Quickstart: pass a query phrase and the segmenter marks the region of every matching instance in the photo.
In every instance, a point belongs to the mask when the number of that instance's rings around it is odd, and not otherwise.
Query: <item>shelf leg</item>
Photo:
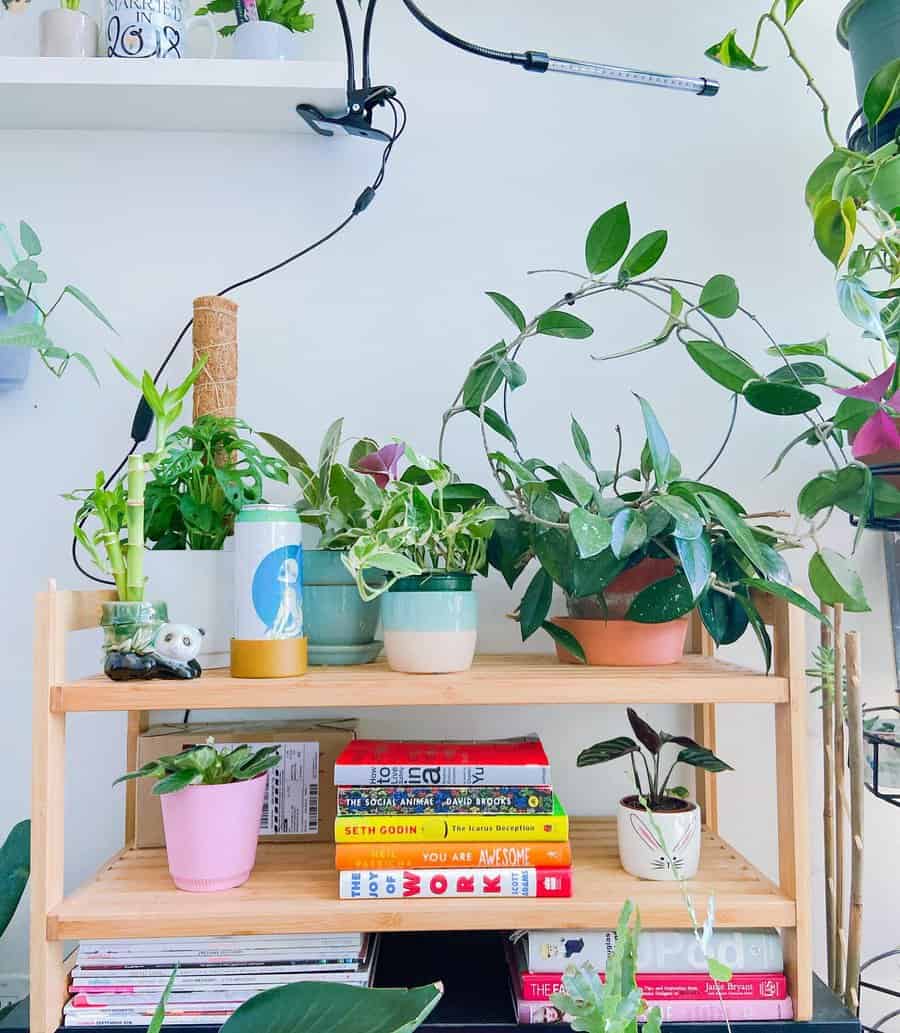
[[[718,808],[717,783],[715,775],[709,772],[697,771],[695,794],[701,813],[701,819],[704,826],[714,833],[718,833]],[[695,704],[694,709],[694,738],[715,753],[716,747],[716,719],[715,704]],[[691,618],[687,651],[693,654],[703,656],[713,656],[715,651],[715,643],[703,625],[698,612],[694,611]]]
[[[793,1000],[796,1020],[807,1021],[812,1018],[812,966],[809,831],[808,826],[807,765],[807,727],[804,642],[804,617],[801,611],[782,600],[776,602],[774,630],[775,673],[789,680],[789,702],[775,705],[776,766],[776,788],[778,807],[779,878],[780,889],[795,901],[796,913],[795,926],[782,931],[786,971]]]
[[[126,771],[134,771],[137,766],[137,749],[138,739],[141,733],[146,731],[149,726],[149,711],[133,711],[128,713],[126,748]],[[137,782],[133,780],[126,783],[125,790],[125,829],[124,842],[126,847],[133,847],[135,839],[135,823]]]
[[[66,996],[67,977],[62,942],[48,940],[47,914],[63,898],[64,844],[64,798],[66,715],[50,713],[52,686],[62,680],[64,669],[64,635],[60,626],[55,587],[51,581],[50,592],[38,596],[34,645],[33,743],[32,802],[30,964],[30,1033],[54,1033],[60,1023]]]

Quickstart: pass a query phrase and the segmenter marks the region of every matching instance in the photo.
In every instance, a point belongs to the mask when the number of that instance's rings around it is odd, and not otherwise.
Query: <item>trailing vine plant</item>
[[[735,498],[705,480],[728,446],[740,395],[763,412],[804,414],[810,437],[828,452],[836,469],[844,467],[843,442],[824,428],[823,414],[810,415],[805,380],[761,322],[741,305],[738,288],[732,277],[718,273],[704,283],[648,274],[661,257],[669,240],[665,229],[648,233],[631,245],[631,222],[624,202],[602,214],[589,229],[585,249],[587,273],[542,269],[572,278],[571,289],[529,321],[512,299],[492,291],[489,296],[515,326],[515,335],[488,348],[474,361],[441,424],[441,452],[449,422],[466,413],[479,419],[484,450],[494,478],[515,518],[495,525],[488,558],[511,586],[533,556],[541,562],[516,614],[525,638],[541,627],[577,657],[584,655],[570,633],[547,620],[554,581],[572,598],[598,597],[618,574],[643,558],[668,558],[676,565],[672,576],[640,592],[625,616],[653,623],[675,619],[696,607],[715,641],[723,645],[738,639],[750,624],[760,640],[768,662],[772,648],[750,591],[775,593],[821,618],[819,611],[789,586],[790,574],[780,552],[815,538],[817,529],[812,523],[805,534],[784,532],[759,521],[789,516],[782,512],[750,514]],[[571,421],[572,443],[585,471],[525,455],[510,420],[510,394],[527,382],[521,351],[532,338],[588,339],[594,328],[569,309],[589,299],[610,294],[633,296],[660,312],[665,322],[657,335],[617,355],[626,355],[654,348],[674,337],[705,372],[733,393],[732,418],[724,441],[697,477],[686,477],[649,402],[638,396],[647,436],[638,467],[622,465],[623,441],[618,426],[615,460],[607,469],[598,467],[589,439],[575,416]],[[783,363],[768,375],[758,374],[726,341],[723,323],[740,314],[761,332]],[[846,580],[840,559],[821,549],[818,560],[835,586]],[[822,577],[821,598],[845,593],[830,590]],[[503,399],[499,410],[489,403],[498,395]]]

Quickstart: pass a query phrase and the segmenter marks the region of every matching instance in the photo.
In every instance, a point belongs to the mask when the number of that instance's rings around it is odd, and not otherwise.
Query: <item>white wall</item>
[[[580,266],[585,230],[600,211],[627,198],[637,232],[667,226],[671,241],[664,271],[700,280],[720,270],[734,274],[748,303],[784,342],[829,334],[837,347],[850,350],[856,340],[833,303],[829,270],[813,245],[801,194],[805,175],[824,151],[815,105],[771,39],[767,75],[726,75],[717,100],[560,77],[531,76],[454,52],[422,32],[397,3],[384,2],[375,36],[381,76],[399,86],[411,120],[374,207],[336,242],[289,270],[241,292],[240,412],[249,421],[314,449],[327,422],[343,413],[349,432],[404,436],[424,450],[435,448],[439,418],[474,354],[508,330],[482,291],[502,289],[532,311],[560,295],[560,280],[524,276],[527,269],[551,265]],[[189,312],[191,300],[289,253],[335,224],[373,173],[380,154],[368,142],[298,137],[43,133],[5,134],[0,179],[3,219],[28,218],[44,237],[50,273],[81,285],[105,308],[123,335],[114,341],[77,310],[60,311],[58,339],[90,354],[104,374],[101,393],[76,369],[59,384],[37,368],[23,393],[1,398],[3,589],[2,599],[5,778],[0,783],[0,828],[28,813],[31,598],[51,574],[64,586],[83,586],[68,561],[70,509],[58,496],[115,463],[126,441],[135,399],[107,367],[103,350],[112,348],[132,366],[155,366]],[[688,470],[703,468],[725,427],[729,401],[671,346],[617,363],[598,365],[588,355],[637,343],[657,322],[621,300],[584,306],[598,333],[588,344],[540,340],[525,358],[532,379],[515,399],[516,423],[527,448],[552,458],[568,453],[568,412],[577,412],[601,455],[613,455],[613,425],[621,422],[634,455],[641,441],[632,388],[651,398]],[[716,74],[701,51],[734,24],[747,24],[749,4],[735,0],[634,5],[478,3],[465,0],[443,13],[452,27],[482,42],[691,73]],[[623,727],[619,708],[545,709],[375,713],[364,720],[371,733],[490,735],[538,728],[546,738],[563,798],[574,813],[611,811],[625,773],[575,771],[575,750]],[[75,716],[70,723],[67,883],[75,884],[119,844],[121,799],[108,786],[123,767],[122,716]],[[738,770],[721,781],[724,832],[751,859],[773,872],[776,846],[771,716],[760,708],[722,708],[720,751]],[[762,479],[792,428],[742,409],[728,459],[715,471],[719,481],[759,510],[792,505],[797,487],[820,463],[811,450],[799,450],[778,476]],[[893,854],[900,843],[896,811],[869,800],[866,953],[895,945]],[[895,676],[879,538],[872,534],[861,549],[873,614],[858,622],[864,633],[866,697],[890,702]],[[797,15],[797,37],[843,121],[853,107],[850,67],[832,35],[841,0],[827,0]],[[494,576],[482,590],[485,649],[515,648],[516,628],[503,618],[517,599]],[[487,476],[473,424],[451,433],[449,458],[466,478]],[[27,923],[21,913],[0,950],[0,972],[23,971]],[[810,713],[811,819],[818,825],[820,768],[817,715]],[[339,57],[329,0],[318,0],[323,26],[316,52]],[[687,730],[688,708],[646,707],[649,718]],[[837,519],[829,537],[839,546],[849,544],[849,529]],[[734,342],[758,357],[759,342],[742,331]],[[818,843],[813,853],[816,902],[822,897]],[[0,42],[13,46],[10,18],[0,22]],[[85,670],[97,666],[90,648],[81,655]],[[188,366],[186,350],[174,365],[173,378]]]

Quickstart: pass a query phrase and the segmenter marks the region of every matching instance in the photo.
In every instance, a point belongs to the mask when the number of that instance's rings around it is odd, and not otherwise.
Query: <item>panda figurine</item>
[[[120,681],[163,679],[191,679],[201,676],[202,670],[196,658],[200,650],[204,633],[202,629],[183,624],[167,622],[160,624],[149,651],[140,653],[113,651],[107,653],[104,668],[106,674],[111,680]]]

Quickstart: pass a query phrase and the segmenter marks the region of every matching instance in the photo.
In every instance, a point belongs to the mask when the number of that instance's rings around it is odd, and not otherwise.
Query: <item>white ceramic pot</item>
[[[298,46],[295,34],[283,26],[272,22],[256,21],[241,24],[233,35],[233,57],[240,59],[273,60],[292,60],[298,58]]]
[[[234,624],[234,554],[231,539],[222,551],[188,550],[149,550],[145,553],[144,566],[149,597],[166,599],[171,622],[194,625],[204,631],[203,648],[197,658],[203,670],[228,667]]]
[[[630,874],[643,879],[658,881],[670,881],[677,876],[689,879],[695,876],[699,866],[701,833],[699,809],[695,803],[685,801],[685,810],[653,812],[652,818],[634,797],[626,797],[618,804],[617,819],[617,834],[620,859],[623,868]]]
[[[40,55],[44,57],[59,57],[78,58],[97,57],[99,34],[98,25],[90,16],[81,11],[64,8],[46,10],[41,14],[39,22]]]
[[[396,671],[420,674],[452,673],[467,670],[473,662],[477,637],[477,600],[472,588],[473,575],[434,573],[400,579],[382,597],[382,618],[385,649],[389,666]]]

